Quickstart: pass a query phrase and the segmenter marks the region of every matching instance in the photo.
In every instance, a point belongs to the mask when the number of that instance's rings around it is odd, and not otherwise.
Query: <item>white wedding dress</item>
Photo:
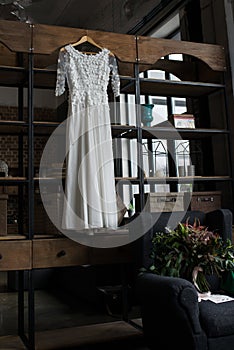
[[[65,195],[63,211],[62,228],[79,231],[95,228],[107,228],[116,229],[118,224],[114,171],[111,129],[107,90],[109,79],[111,72],[111,83],[113,92],[116,98],[119,94],[119,88],[120,84],[115,56],[111,56],[109,50],[105,48],[96,54],[86,54],[77,50],[71,45],[67,45],[64,50],[60,51],[58,62],[56,89],[55,94],[59,97],[65,90],[65,82],[67,81],[69,93],[69,105],[66,128],[66,139],[67,149]]]

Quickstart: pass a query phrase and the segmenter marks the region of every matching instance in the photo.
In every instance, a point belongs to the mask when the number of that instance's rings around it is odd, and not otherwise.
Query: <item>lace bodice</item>
[[[91,105],[108,104],[107,88],[110,74],[111,72],[111,85],[115,97],[119,96],[120,81],[119,78],[117,64],[115,57],[110,55],[108,49],[104,48],[99,53],[92,55],[85,54],[77,50],[71,45],[66,45],[64,51],[60,51],[58,60],[56,88],[55,93],[57,97],[65,92],[65,81],[67,80],[70,96],[70,104],[78,104],[84,108]]]

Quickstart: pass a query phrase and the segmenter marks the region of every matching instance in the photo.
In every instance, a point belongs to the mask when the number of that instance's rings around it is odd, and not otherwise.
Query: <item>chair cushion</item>
[[[217,304],[210,301],[204,301],[204,300],[199,303],[200,319],[201,325],[208,337],[216,337],[225,336],[229,335],[234,334],[234,301],[231,301]]]

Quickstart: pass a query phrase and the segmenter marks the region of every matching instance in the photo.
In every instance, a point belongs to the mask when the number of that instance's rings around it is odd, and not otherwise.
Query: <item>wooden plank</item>
[[[24,240],[26,239],[25,235],[11,234],[9,234],[5,236],[0,236],[0,241],[5,241],[20,240]]]
[[[0,42],[4,44],[9,50],[16,52],[30,52],[31,44],[31,36],[32,30],[29,24],[15,21],[1,20],[0,21]]]
[[[9,182],[20,181],[24,181],[28,178],[24,177],[15,177],[9,176],[7,177],[0,177],[0,180],[4,181],[5,183],[5,181],[11,183]]]
[[[16,53],[13,52],[8,49],[5,45],[1,44],[0,45],[0,65],[15,66],[17,66],[17,57]]]
[[[196,81],[214,83],[222,83],[222,77],[220,77],[220,72],[215,72],[203,62],[200,61],[195,63],[196,62],[181,61],[165,59],[161,59],[151,65],[139,65],[140,72],[146,71],[150,69],[161,70],[166,72],[171,73],[183,81]]]
[[[51,54],[55,51],[57,51],[62,47],[69,43],[76,42],[78,38],[86,34],[86,30],[77,28],[71,28],[59,26],[44,25],[40,24],[36,24],[34,28],[33,38],[34,54]]]
[[[32,264],[33,268],[43,268],[65,266],[77,266],[87,264],[98,264],[113,263],[134,262],[134,244],[130,244],[112,248],[95,248],[80,244],[68,238],[41,238],[39,239],[34,239],[32,243],[33,255],[33,262]],[[100,240],[100,236],[96,239]]]
[[[161,58],[170,54],[184,54],[193,56],[199,59],[204,62],[214,70],[217,71],[225,71],[226,67],[224,49],[222,46],[217,45],[174,40],[168,39],[161,39],[144,36],[139,36],[137,41],[138,49],[138,56],[140,64],[153,64]]]
[[[67,44],[77,41],[82,35],[90,35],[100,46],[109,48],[118,58],[121,62],[127,62],[136,63],[136,51],[135,36],[131,35],[89,30],[77,28],[73,28],[35,24],[33,30],[33,52],[40,54],[50,54]],[[224,48],[218,45],[206,44],[155,38],[144,36],[139,36],[137,41],[139,54],[138,58],[141,64],[153,64],[161,58],[169,54],[178,53],[190,55],[198,58],[210,66],[213,70],[224,71],[226,68],[224,53]],[[31,44],[32,29],[29,24],[12,21],[0,20],[0,41],[8,48],[12,51],[19,52],[30,52]],[[24,40],[20,40],[23,36]],[[132,73],[132,68],[129,69]]]
[[[71,28],[59,26],[55,26],[36,24],[34,28],[33,35],[33,39],[34,53],[39,54],[52,54],[53,52],[70,43],[76,42],[78,39],[84,35],[88,35],[89,36],[102,47],[105,47],[115,54],[120,61],[129,62],[136,62],[136,49],[135,36],[131,35],[114,33],[109,32],[97,31],[90,30],[77,28]]]
[[[65,238],[56,238],[52,239],[48,238],[49,239],[34,239],[32,242],[33,256],[33,260],[32,264],[33,268],[45,268],[49,267],[70,266],[75,266],[89,263],[89,258],[88,247],[84,246],[69,239]]]
[[[105,252],[104,256],[102,253],[103,259],[106,259],[105,255],[107,254],[109,249],[113,249],[111,257],[110,255],[110,262],[115,260],[119,255],[119,251],[113,250],[128,244],[130,241],[129,232],[128,228],[119,227],[117,230],[113,230],[104,228],[97,229],[90,234],[80,234],[76,232],[70,232],[66,234],[71,240],[78,241],[87,246],[92,247],[99,249],[105,248]],[[101,261],[97,261],[97,263],[102,263]]]
[[[22,241],[20,240],[15,240],[7,241],[1,240],[0,243],[0,271],[20,270],[24,270],[31,269],[31,256],[32,258],[31,249],[31,241],[27,240]]]

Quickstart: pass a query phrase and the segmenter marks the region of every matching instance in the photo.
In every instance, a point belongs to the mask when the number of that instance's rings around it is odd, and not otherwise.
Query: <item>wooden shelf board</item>
[[[136,137],[136,126],[128,125],[121,125],[113,124],[111,125],[112,135],[114,137],[129,138]],[[38,121],[33,122],[35,129],[35,134],[46,134],[50,133],[57,127],[62,124],[59,122],[50,122]],[[63,130],[62,127],[61,130]]]
[[[136,126],[124,125],[113,125],[112,123],[111,127],[112,133],[112,137],[115,138],[130,138],[128,139],[136,138],[137,135],[136,134],[137,129]]]
[[[209,94],[216,91],[224,88],[224,85],[220,84],[199,82],[185,81],[161,80],[141,78],[140,81],[140,91],[142,95],[161,96],[186,97],[197,97]],[[131,84],[127,84],[123,87],[122,91],[125,93],[129,93],[133,94],[135,89],[134,85],[132,82]]]
[[[129,182],[133,184],[139,184],[139,179],[136,177],[115,177],[115,181],[118,182],[129,184]]]
[[[167,182],[165,183],[174,182],[184,183],[188,182],[207,181],[224,181],[231,180],[230,176],[191,176],[187,176],[183,177],[149,177],[145,178],[145,182],[156,182],[160,183]]]
[[[219,129],[197,128],[192,129],[179,128],[175,128],[172,126],[167,127],[159,126],[155,125],[157,126],[147,127],[143,127],[142,130],[142,137],[144,138],[151,139],[155,138],[160,139],[172,139],[174,140],[179,139],[177,140],[184,139],[200,139],[217,135],[225,135],[229,133],[228,130],[224,129]]]
[[[40,181],[49,182],[53,182],[53,181],[57,182],[61,180],[61,177],[60,176],[56,177],[50,177],[44,176],[46,177],[34,177],[34,181]],[[62,176],[62,179],[65,179],[65,176]]]
[[[0,126],[5,126],[3,125],[12,126],[25,126],[29,125],[24,121],[14,120],[0,120]]]
[[[5,241],[20,240],[25,240],[28,238],[24,235],[16,234],[9,234],[5,236],[0,236],[0,241]]]
[[[46,234],[42,233],[44,234],[37,233],[35,235],[34,233],[33,239],[37,240],[38,239],[46,239],[57,238],[61,237],[59,238],[63,238],[63,237],[62,233],[61,235],[57,234],[58,235],[54,234],[49,234],[51,233]]]
[[[3,120],[0,120],[0,134],[18,135],[19,134],[23,132],[24,133],[28,132],[27,131],[27,129],[28,123],[27,123],[23,121],[4,120]]]
[[[5,65],[0,65],[0,71],[4,71],[19,72],[27,72],[24,67],[11,66]]]
[[[142,127],[142,137],[148,139],[152,138],[171,139],[200,139],[205,137],[209,137],[214,135],[229,134],[228,130],[224,129],[219,129],[197,128],[192,129],[176,128],[172,126],[160,126],[155,125],[150,127]],[[27,129],[28,123],[21,121],[2,120],[0,123],[0,134],[18,134],[23,132],[27,135]],[[112,136],[114,138],[125,138],[132,139],[137,137],[137,127],[133,125],[125,125],[111,124]],[[35,135],[44,135],[49,134],[62,123],[58,122],[35,121],[33,124],[35,128]]]
[[[34,124],[34,134],[37,135],[49,135],[58,127],[60,127],[60,129],[56,131],[56,133],[63,134],[65,135],[66,129],[65,128],[66,124],[64,122],[64,124],[57,121],[53,122],[39,121],[34,121],[33,126]]]
[[[194,179],[195,181],[199,180],[203,181],[214,180],[231,180],[230,176],[203,176],[195,175],[197,176],[177,177],[147,177],[146,176],[145,181],[156,181],[160,182],[167,181],[184,181]],[[128,183],[129,182],[134,183],[139,183],[139,178],[135,177],[115,177],[115,181],[119,181]],[[33,179],[36,181],[56,181],[60,179],[60,178],[51,177],[39,178],[37,177]]]
[[[56,127],[61,123],[57,122],[53,122],[41,121],[35,121],[34,120],[33,125],[37,127],[43,126],[50,127]]]
[[[0,177],[0,182],[4,182],[3,181],[7,183],[7,182],[11,183],[15,181],[26,181],[27,179],[26,177],[22,176],[23,177],[19,176],[9,176],[7,177]]]
[[[15,86],[22,85],[26,86],[27,80],[28,82],[27,72],[24,68],[20,67],[2,66],[0,66],[0,85],[3,86]]]
[[[150,182],[155,182],[159,183],[168,182],[183,182],[190,181],[188,182],[195,181],[224,181],[231,180],[230,176],[201,176],[195,175],[197,176],[177,177],[146,177],[144,180],[145,183]],[[136,177],[116,177],[114,180],[128,183],[129,182],[134,183],[139,183],[139,179]]]

